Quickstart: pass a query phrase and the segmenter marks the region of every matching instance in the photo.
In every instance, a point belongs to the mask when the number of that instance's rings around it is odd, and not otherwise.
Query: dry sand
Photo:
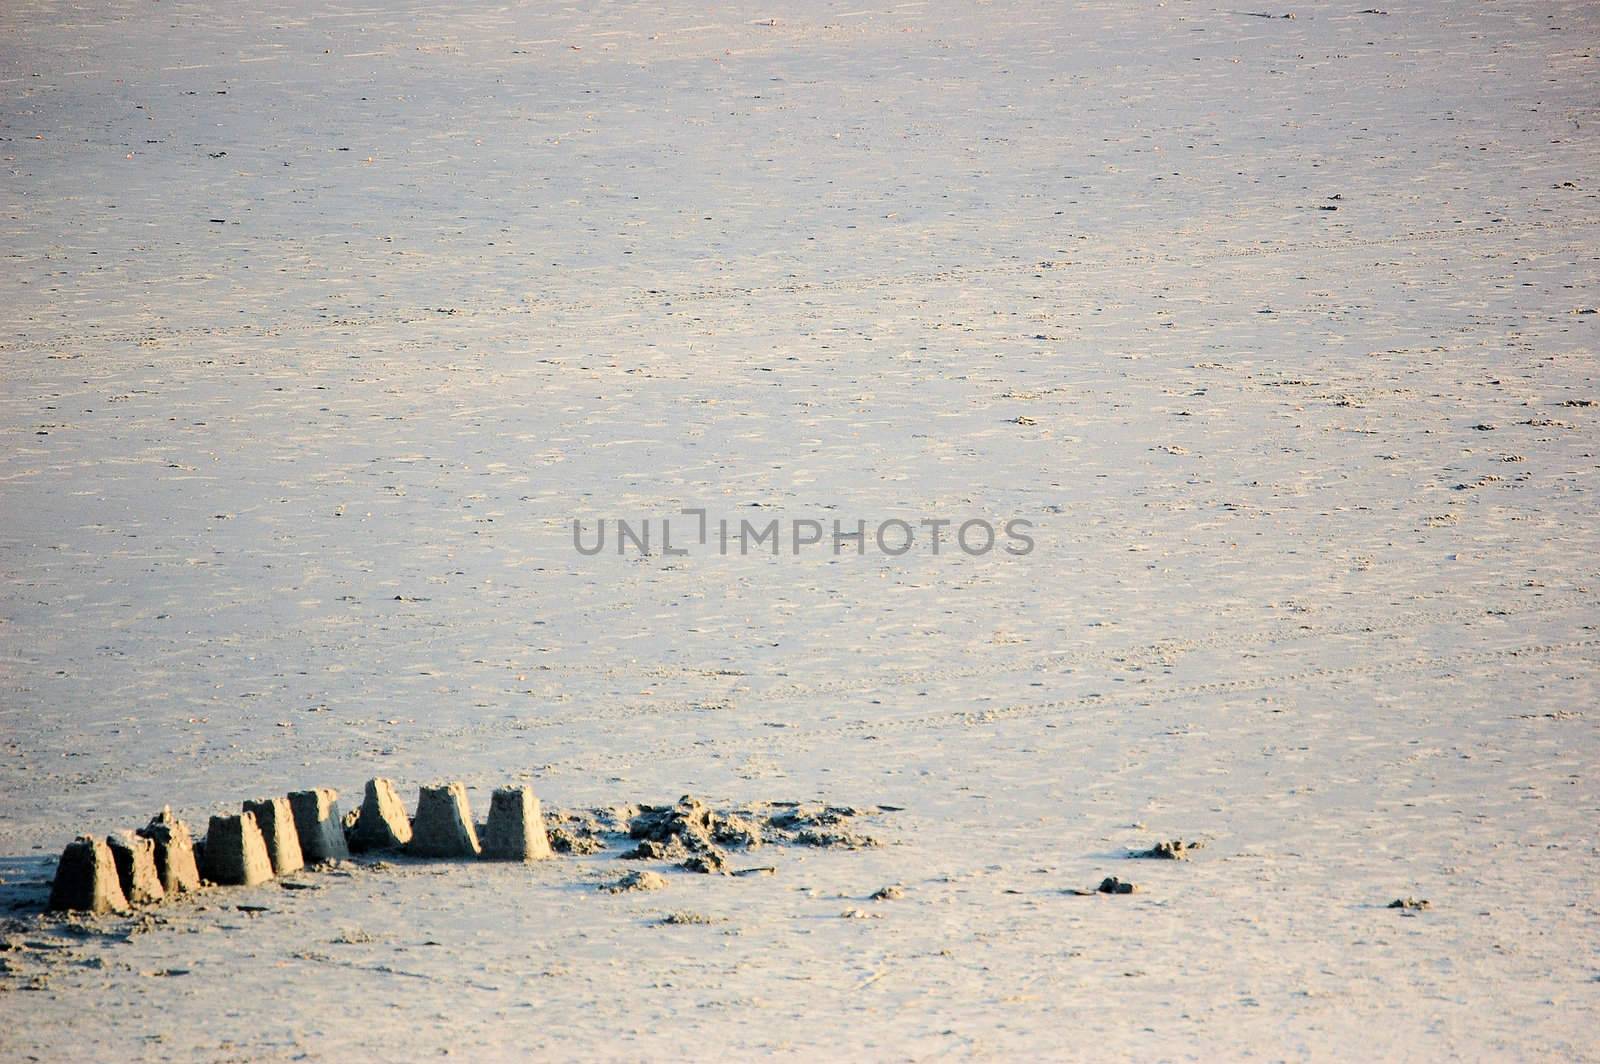
[[[1203,4],[610,5],[58,3],[0,4],[0,366],[0,878],[18,910],[0,957],[0,1054],[9,1059],[697,1058],[773,1053],[841,1058],[1593,1058],[1600,990],[1597,423],[1600,419],[1600,11],[1587,2],[1308,4],[1250,11]],[[93,922],[31,922],[55,857],[73,836],[140,826],[167,801],[197,829],[244,799],[333,785],[352,809],[370,775],[391,777],[408,804],[433,779],[465,779],[477,811],[506,783],[528,783],[549,808],[703,796],[717,804],[783,798],[902,808],[873,821],[880,848],[775,852],[770,876],[664,875],[661,891],[604,893],[630,866],[611,852],[525,864],[352,863]],[[737,518],[1025,517],[1035,522],[1033,555],[579,557],[571,519],[667,517],[686,505]],[[1182,861],[1126,857],[1176,838],[1205,843]]]

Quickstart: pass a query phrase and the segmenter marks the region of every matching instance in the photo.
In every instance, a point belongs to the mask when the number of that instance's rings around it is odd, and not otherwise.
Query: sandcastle
[[[245,812],[236,815],[211,817],[203,851],[203,868],[205,877],[215,883],[250,886],[272,879],[273,872],[266,846],[253,813]]]
[[[311,863],[348,858],[350,854],[345,837],[337,800],[337,792],[329,787],[293,792],[288,796],[305,863]]]
[[[352,843],[364,850],[385,850],[403,847],[411,841],[413,832],[410,820],[392,782],[380,777],[368,781],[351,838]]]
[[[164,900],[166,892],[157,869],[155,842],[132,831],[125,831],[107,837],[106,842],[113,858],[120,886],[127,901],[135,906]]]
[[[82,835],[66,846],[58,864],[48,904],[49,910],[112,913],[153,904],[201,889],[204,884],[252,886],[321,863],[350,857],[352,843],[359,850],[401,850],[416,857],[529,861],[553,856],[538,800],[527,786],[508,786],[494,791],[481,845],[464,785],[457,781],[421,787],[414,819],[408,815],[390,779],[374,778],[367,783],[363,803],[348,820],[340,815],[336,790],[320,787],[244,802],[241,813],[211,816],[205,837],[196,843],[187,825],[166,806],[145,827],[100,839]]]
[[[244,811],[253,814],[264,841],[272,871],[276,875],[282,875],[302,869],[305,863],[296,825],[288,797],[277,797],[244,802]]]
[[[105,842],[90,836],[80,836],[67,846],[63,852],[51,890],[49,906],[52,910],[78,910],[94,913],[103,913],[127,910],[129,906],[120,884],[111,850]]]
[[[481,848],[472,818],[465,788],[459,781],[422,787],[412,828],[412,838],[406,850],[417,856],[443,858],[466,858],[480,856]]]
[[[165,807],[138,834],[153,841],[156,869],[166,896],[198,890],[201,884],[192,838],[187,825],[173,816],[170,807]]]
[[[528,786],[511,786],[497,789],[492,795],[490,812],[482,847],[482,858],[492,860],[525,861],[548,858],[553,856],[545,830],[539,801]]]
[[[420,787],[415,814],[409,818],[391,781],[379,777],[367,782],[363,804],[348,817],[341,816],[334,789],[318,788],[244,802],[241,813],[211,815],[206,836],[197,842],[167,806],[143,828],[102,839],[85,835],[72,840],[60,858],[47,907],[102,915],[157,904],[208,885],[257,885],[304,868],[347,858],[351,850],[399,851],[414,858],[527,862],[549,859],[554,853],[589,854],[605,848],[597,836],[635,840],[635,848],[615,855],[622,860],[667,860],[688,871],[742,876],[772,874],[773,867],[732,868],[726,847],[747,852],[769,842],[852,849],[878,845],[876,840],[852,831],[849,821],[863,811],[849,807],[774,801],[720,812],[689,795],[668,806],[632,805],[557,814],[558,823],[547,833],[541,803],[527,785],[502,786],[493,792],[487,822],[475,825],[465,785],[455,780]],[[654,873],[640,873],[625,890],[659,882]]]

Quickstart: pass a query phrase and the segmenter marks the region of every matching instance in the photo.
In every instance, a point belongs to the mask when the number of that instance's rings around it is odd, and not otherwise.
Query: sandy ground
[[[0,4],[0,366],[0,876],[16,910],[0,958],[0,1048],[9,1059],[683,1058],[768,1053],[854,1058],[1590,1058],[1600,989],[1598,343],[1600,336],[1600,11],[1584,2],[1317,4],[1243,11],[1205,4],[600,5],[83,3]],[[72,835],[140,824],[166,801],[195,823],[248,797],[329,784],[350,795],[377,772],[402,786],[459,777],[482,812],[498,783],[530,781],[548,805],[801,799],[901,808],[866,818],[876,850],[770,849],[773,877],[669,876],[665,892],[609,895],[594,888],[624,870],[612,852],[518,868],[395,862],[198,897],[143,919],[36,924],[27,910]],[[572,549],[570,521],[671,516],[684,506],[737,518],[1029,518],[1033,554],[582,556]],[[1128,850],[1178,836],[1208,843],[1188,862],[1130,861]],[[1132,896],[1073,896],[1111,874],[1140,884]],[[663,927],[674,910],[714,922]]]

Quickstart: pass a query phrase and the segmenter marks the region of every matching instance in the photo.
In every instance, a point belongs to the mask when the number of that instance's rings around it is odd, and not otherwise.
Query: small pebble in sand
[[[1398,898],[1388,904],[1388,908],[1409,911],[1419,911],[1431,908],[1431,903],[1426,899],[1418,899],[1409,896],[1402,898]]]
[[[675,911],[663,916],[659,922],[664,925],[709,925],[724,922],[719,918],[691,911]]]
[[[663,889],[667,886],[667,880],[659,874],[651,871],[642,870],[628,873],[615,882],[603,885],[600,889],[611,894],[652,891]]]
[[[888,885],[878,890],[871,895],[871,900],[877,901],[898,900],[904,898],[905,892],[902,887],[895,885]]]

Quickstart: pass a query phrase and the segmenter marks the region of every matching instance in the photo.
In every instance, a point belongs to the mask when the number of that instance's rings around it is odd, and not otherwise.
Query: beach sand
[[[12,905],[0,955],[0,1048],[7,1059],[699,1058],[1592,1059],[1600,994],[1599,609],[1600,10],[1587,3],[1308,5],[1247,11],[1197,4],[596,5],[278,3],[227,7],[166,1],[0,7],[0,443],[0,898]],[[611,894],[618,849],[527,864],[367,861],[172,901],[133,918],[39,919],[55,858],[75,835],[141,826],[167,802],[197,831],[244,800],[331,785],[350,809],[370,776],[390,776],[413,809],[419,785],[461,779],[481,817],[496,786],[529,783],[548,811],[639,802],[817,800],[859,807],[876,848],[757,850],[771,876],[700,876],[663,865],[664,889]],[[677,519],[686,507],[737,520],[1031,520],[1033,552],[578,554],[571,522]],[[1178,837],[1205,843],[1185,861],[1133,860],[1128,854]],[[1128,896],[1093,892],[1106,876],[1138,884]]]

